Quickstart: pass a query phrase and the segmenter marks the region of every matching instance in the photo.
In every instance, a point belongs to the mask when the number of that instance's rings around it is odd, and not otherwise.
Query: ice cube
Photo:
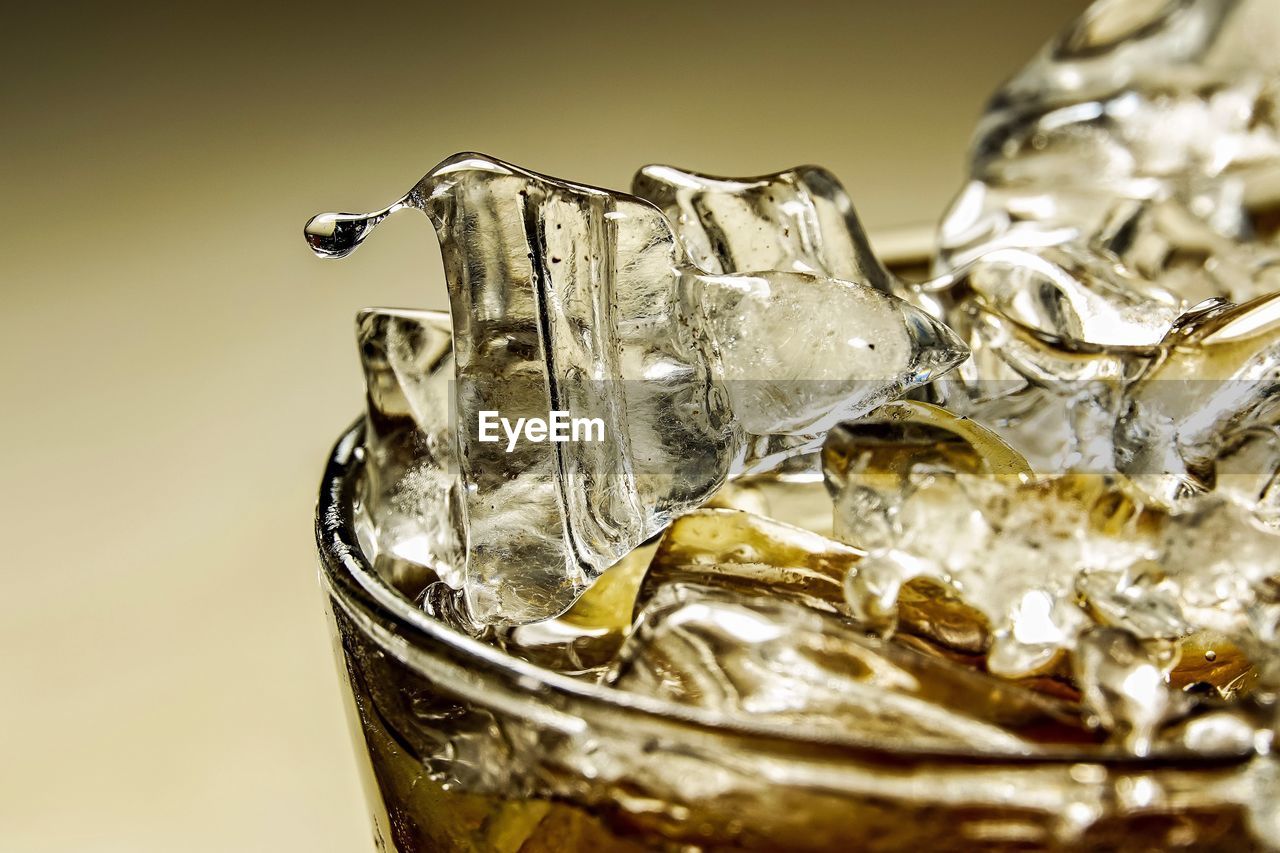
[[[1238,303],[1280,289],[1280,249],[1273,245],[1255,240],[1234,239],[1219,232],[1176,199],[1166,198],[1154,201],[1120,200],[1091,242],[1091,247],[1101,254],[1117,258],[1124,266],[1143,278],[1155,282],[1175,294],[1185,303],[1194,305],[1215,297]]]
[[[959,265],[993,243],[1034,247],[1054,242],[1083,241],[1098,233],[1119,197],[1138,201],[1175,198],[1218,231],[1233,237],[1248,234],[1244,189],[1255,175],[1269,173],[1280,160],[1280,133],[1270,111],[1280,83],[1280,65],[1271,46],[1280,38],[1280,4],[1273,0],[1158,2],[1112,0],[1094,4],[1074,25],[1048,45],[995,95],[979,126],[971,154],[972,182],[952,206],[942,230],[943,252],[950,266]]]
[[[460,487],[449,412],[454,371],[450,319],[445,313],[399,309],[368,309],[357,317],[357,338],[366,385],[366,425],[364,437],[363,517],[369,527],[365,535],[366,551],[398,587],[413,596],[425,581],[437,578],[456,588],[462,584],[463,555]]]
[[[1032,251],[1018,248],[994,249],[953,275],[951,290],[935,292],[939,310],[970,345],[972,357],[937,387],[937,397],[951,407],[995,429],[1044,473],[1114,470],[1111,436],[1124,388],[1158,355],[1160,344],[1190,305],[1178,296],[1144,280],[1089,249],[1066,244]]]
[[[1276,579],[1280,574],[1277,556],[1280,552],[1280,532],[1259,522],[1251,512],[1215,495],[1208,495],[1191,503],[1169,517],[1161,532],[1160,566],[1187,625],[1199,629],[1208,629],[1233,639],[1255,658],[1272,657],[1280,650],[1280,638],[1274,634]]]
[[[1250,509],[1260,521],[1275,529],[1280,529],[1280,427],[1269,426],[1261,428],[1247,428],[1224,440],[1222,449],[1214,461],[1216,493]]]
[[[842,592],[844,576],[863,554],[858,550],[803,529],[746,512],[723,509],[701,509],[677,519],[663,537],[639,591],[637,601],[641,607],[664,586],[680,583],[734,590],[749,595],[768,595],[830,612],[847,612]]]
[[[883,482],[870,486],[851,476],[841,488],[872,489],[882,506],[884,538],[850,576],[850,606],[856,611],[885,611],[895,604],[899,587],[915,577],[932,578],[954,590],[965,603],[986,615],[993,635],[987,663],[991,670],[1009,676],[1029,675],[1049,669],[1092,619],[1077,605],[1079,578],[1092,572],[1123,571],[1157,551],[1157,536],[1146,513],[1113,478],[1079,475],[1056,478],[995,477],[942,470],[925,465],[886,487]],[[858,517],[837,521],[837,537],[857,545]]]
[[[718,359],[717,376],[723,380],[731,408],[747,432],[756,435],[783,434],[815,437],[807,446],[787,448],[787,455],[818,448],[820,436],[840,421],[854,419],[950,370],[966,353],[950,329],[905,302],[868,287],[823,281],[797,272],[725,276],[694,276],[684,294],[692,302],[691,321],[707,333]],[[831,317],[831,322],[815,323],[818,317]]]
[[[835,502],[833,529],[836,538],[869,550],[890,548],[895,540],[893,528],[897,500],[913,473],[930,470],[1017,477],[1033,473],[1024,458],[994,433],[971,420],[920,401],[895,401],[860,421],[841,424],[829,434],[823,449],[823,469],[827,486]]]
[[[645,544],[631,551],[621,561],[607,569],[585,593],[566,612],[554,618],[495,631],[495,640],[508,653],[547,668],[592,680],[602,675],[604,667],[614,659],[632,622],[639,588],[657,548],[657,544]]]
[[[1116,428],[1117,467],[1135,479],[1154,498],[1168,505],[1215,488],[1218,456],[1240,452],[1240,443],[1250,433],[1280,426],[1280,294],[1275,293],[1238,306],[1211,303],[1184,318],[1165,342],[1165,355],[1126,390],[1123,416]],[[1265,478],[1256,495],[1256,507],[1265,512],[1263,494],[1280,458],[1254,455],[1254,473]]]
[[[924,453],[918,462],[892,474],[861,478],[855,469],[831,480],[837,499],[836,537],[869,552],[850,571],[845,584],[850,613],[866,625],[888,634],[898,623],[905,585],[927,577],[989,620],[991,640],[985,652],[989,670],[1011,677],[1056,671],[1082,635],[1097,626],[1115,627],[1146,643],[1175,643],[1207,630],[1220,639],[1229,668],[1233,682],[1257,662],[1274,659],[1280,640],[1276,553],[1280,553],[1280,533],[1260,521],[1252,511],[1218,495],[1204,495],[1172,510],[1151,502],[1139,488],[1119,475],[1073,475],[1045,478],[995,477],[964,472]],[[1237,690],[1216,676],[1208,680],[1220,691]],[[912,631],[936,641],[936,628]],[[828,441],[833,444],[850,440],[839,430]],[[1267,684],[1280,676],[1267,670],[1259,675]]]
[[[1029,330],[1077,344],[1105,346],[1152,346],[1160,342],[1178,317],[1192,304],[1090,251],[1077,249],[1068,244],[1032,252],[1020,249],[999,249],[986,253],[966,270],[967,283],[981,300],[982,305]]]
[[[1066,416],[1079,408],[1088,416],[1063,434],[1058,455],[1034,449],[1037,425],[1024,417],[1005,418],[999,429],[1043,471],[1114,469],[1107,447],[1119,392],[1142,362],[1141,348],[1157,351],[1182,314],[1210,297],[1244,301],[1276,289],[1280,280],[1273,216],[1280,173],[1280,128],[1272,114],[1280,86],[1280,64],[1269,46],[1280,34],[1280,0],[1156,2],[1111,0],[1095,4],[997,92],[979,126],[971,154],[970,178],[940,225],[939,278],[929,297],[972,348],[973,356],[946,385],[942,399],[989,423],[1015,409],[1043,414],[1043,405],[1020,405],[1028,394]],[[1073,359],[1089,371],[1109,373],[1105,386],[1083,387],[1060,373]]]
[[[848,195],[836,177],[818,166],[802,166],[776,174],[749,178],[714,177],[663,165],[642,167],[633,180],[633,193],[656,204],[666,214],[690,259],[708,273],[732,273],[770,270],[808,272],[839,279],[867,283],[887,293],[896,292],[894,279],[874,254]]]
[[[722,589],[746,596],[766,596],[776,600],[793,602],[817,610],[854,618],[863,627],[874,627],[875,615],[850,610],[844,591],[845,578],[866,575],[858,572],[861,551],[803,529],[746,512],[706,508],[681,517],[665,533],[637,595],[637,606],[643,608],[660,590],[675,583]],[[930,651],[963,656],[985,654],[990,642],[985,617],[939,585],[922,580],[907,582],[895,596],[895,611],[897,634]]]
[[[782,599],[744,596],[729,590],[674,583],[662,587],[649,602],[611,671],[609,682],[619,689],[650,695],[714,711],[730,719],[794,727],[822,736],[852,738],[884,748],[1034,752],[1037,740],[1078,741],[1086,736],[1071,707],[961,666],[866,637],[845,627],[837,618]]]
[[[324,214],[308,225],[308,237],[318,254],[337,258],[351,252],[386,215],[411,207],[427,214],[435,225],[445,262],[454,326],[456,453],[463,483],[466,555],[462,590],[470,616],[481,624],[512,625],[555,616],[568,608],[596,576],[681,513],[706,501],[728,478],[816,448],[829,425],[858,415],[941,374],[965,357],[964,347],[946,327],[917,309],[868,285],[800,273],[705,274],[685,258],[665,217],[655,206],[634,197],[552,179],[480,155],[461,154],[445,160],[397,203],[370,215]],[[553,412],[603,426],[596,441],[484,441],[478,425],[481,411],[509,419],[549,419]],[[803,442],[770,443],[777,436],[805,436]]]
[[[708,273],[746,273],[765,270],[810,272],[868,284],[918,305],[913,288],[889,273],[873,252],[847,193],[833,174],[815,166],[801,166],[778,174],[747,178],[713,177],[660,164],[641,168],[632,183],[635,193],[660,207],[671,222],[676,236],[693,262]],[[748,398],[739,401],[741,409],[752,410],[767,406],[772,399],[792,399],[798,407],[822,389],[819,383],[788,387],[751,383],[740,386]],[[841,339],[788,336],[792,349],[817,363],[830,363],[828,350]],[[758,454],[768,464],[778,457],[793,455],[793,447],[813,444],[814,435],[774,436]],[[824,309],[822,294],[813,293],[794,301],[797,322],[803,324],[812,311]],[[885,344],[846,334],[848,343],[865,347],[867,352]]]
[[[1171,688],[1164,677],[1167,662],[1162,662],[1158,653],[1145,646],[1129,632],[1113,628],[1097,628],[1082,633],[1073,657],[1076,679],[1082,688],[1086,702],[1098,716],[1100,725],[1119,736],[1127,750],[1138,756],[1149,755],[1160,728],[1186,713],[1191,707],[1190,697]]]

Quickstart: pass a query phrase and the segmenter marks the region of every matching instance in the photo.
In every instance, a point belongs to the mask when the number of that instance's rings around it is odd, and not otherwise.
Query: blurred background
[[[372,848],[315,576],[312,525],[316,487],[329,445],[363,403],[351,319],[365,305],[447,306],[435,237],[421,217],[393,218],[360,253],[339,264],[314,260],[300,236],[306,217],[322,210],[369,210],[391,202],[447,154],[473,149],[576,182],[626,189],[637,166],[656,161],[723,175],[753,175],[818,162],[842,177],[872,233],[935,220],[961,181],[968,135],[988,94],[1085,5],[1069,0],[752,3],[418,4],[415,9],[312,2],[290,11],[266,4],[27,4],[7,11],[0,108],[3,333],[0,344],[3,563],[0,569],[0,848],[28,851],[366,850]]]

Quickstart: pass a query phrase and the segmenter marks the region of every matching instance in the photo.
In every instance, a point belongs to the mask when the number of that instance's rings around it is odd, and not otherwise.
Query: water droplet
[[[375,227],[390,214],[407,206],[402,200],[382,210],[366,214],[332,213],[321,213],[311,218],[304,228],[305,238],[315,254],[322,258],[342,258],[354,251]]]

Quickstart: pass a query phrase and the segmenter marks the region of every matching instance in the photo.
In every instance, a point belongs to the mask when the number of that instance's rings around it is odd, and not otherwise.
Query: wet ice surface
[[[1123,393],[1121,417],[1116,427],[1117,467],[1135,477],[1155,497],[1171,505],[1214,489],[1219,481],[1219,458],[1224,460],[1223,478],[1236,480],[1224,493],[1274,523],[1276,497],[1270,490],[1280,458],[1252,447],[1254,457],[1244,461],[1252,445],[1276,427],[1280,413],[1280,295],[1272,294],[1238,306],[1216,305],[1184,319],[1168,337],[1162,357]],[[1233,460],[1239,464],[1236,475],[1230,473]]]
[[[731,475],[766,470],[791,456],[817,448],[826,430],[938,376],[964,357],[964,348],[946,327],[922,311],[870,285],[793,271],[710,275],[688,262],[661,210],[634,197],[548,178],[480,155],[462,153],[443,162],[397,203],[369,216],[327,214],[312,220],[307,235],[318,254],[338,258],[350,252],[389,214],[409,207],[427,213],[437,230],[446,267],[454,326],[456,459],[462,484],[465,557],[455,611],[482,625],[517,624],[554,616],[568,608],[601,572],[683,512],[704,503]],[[548,418],[553,410],[603,424],[603,440],[552,443],[483,441],[477,427],[482,410],[510,420]]]
[[[764,270],[809,272],[850,281],[866,282],[885,292],[896,292],[893,278],[874,254],[849,197],[835,176],[818,167],[806,166],[758,178],[727,178],[708,176],[665,165],[649,165],[640,170],[633,181],[633,192],[662,209],[693,262],[710,273],[750,272]]]
[[[1280,69],[1273,46],[1280,28],[1280,4],[1272,0],[1161,2],[1098,2],[996,93],[979,127],[971,155],[971,177],[940,225],[939,283],[925,298],[968,342],[974,355],[940,391],[949,405],[988,422],[1025,450],[1040,471],[1109,470],[1116,464],[1108,448],[1109,428],[1133,406],[1123,397],[1128,383],[1164,356],[1183,316],[1214,298],[1242,304],[1277,288],[1276,209],[1280,179],[1280,128],[1275,121]],[[1057,424],[1078,421],[1043,449],[1034,449],[1048,408]],[[1214,403],[1190,399],[1179,404],[1188,410]],[[1265,387],[1234,393],[1264,396]],[[1033,395],[1037,405],[1019,405]],[[1197,487],[1192,474],[1183,485]]]
[[[364,543],[387,575],[437,617],[546,668],[742,719],[768,721],[904,747],[1024,752],[1039,744],[1095,744],[1141,756],[1188,750],[1232,755],[1269,749],[1280,677],[1280,316],[1280,108],[1280,2],[1114,0],[1096,5],[998,92],[978,128],[969,180],[942,221],[936,278],[909,285],[878,261],[838,180],[815,166],[754,178],[717,178],[659,164],[636,174],[633,197],[547,178],[474,154],[447,159],[396,205],[370,216],[328,216],[313,223],[312,245],[335,256],[351,250],[385,214],[412,206],[436,225],[448,273],[454,325],[428,312],[370,312],[359,327],[369,390]],[[530,445],[511,455],[469,432],[480,408],[540,417],[555,406],[606,420],[611,441],[591,446]],[[915,391],[938,405],[894,398]]]
[[[941,228],[943,258],[953,268],[996,245],[1034,248],[1070,242],[1083,243],[1104,233],[1111,216],[1153,203],[1178,205],[1214,232],[1244,241],[1272,236],[1262,219],[1274,199],[1275,173],[1280,144],[1274,110],[1279,68],[1274,48],[1280,29],[1280,8],[1274,0],[1158,2],[1098,2],[996,93],[980,123],[972,151],[972,180],[953,205]],[[1231,251],[1233,241],[1218,243]]]
[[[756,597],[740,591],[674,583],[662,586],[647,603],[610,673],[609,682],[620,689],[643,693],[722,712],[726,717],[781,723],[802,723],[818,736],[852,735],[880,745],[979,750],[1011,753],[1028,752],[1031,744],[1018,730],[1072,733],[1072,711],[1049,699],[970,670],[947,666],[935,659],[907,649],[869,639],[813,609],[770,596]]]
[[[380,570],[401,588],[411,588],[430,576],[456,585],[462,577],[461,498],[449,413],[453,363],[450,320],[446,313],[400,309],[368,309],[357,317],[357,340],[365,376],[367,401],[364,449],[366,460],[364,545],[368,553],[377,555]]]

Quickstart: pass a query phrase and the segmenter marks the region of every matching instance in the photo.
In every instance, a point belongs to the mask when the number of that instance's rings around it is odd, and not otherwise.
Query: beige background
[[[1081,2],[793,3],[469,4],[404,12],[314,3],[287,12],[258,5],[98,4],[6,12],[0,143],[3,418],[0,422],[4,558],[0,571],[0,847],[10,850],[364,850],[369,844],[315,580],[310,517],[325,451],[362,400],[352,337],[352,314],[366,304],[445,306],[435,237],[417,217],[389,222],[361,252],[341,264],[311,259],[299,231],[311,212],[381,207],[447,154],[472,148],[582,183],[625,188],[635,167],[653,160],[724,174],[755,174],[815,161],[841,175],[872,230],[934,218],[960,182],[967,135],[988,92],[1080,7]]]

